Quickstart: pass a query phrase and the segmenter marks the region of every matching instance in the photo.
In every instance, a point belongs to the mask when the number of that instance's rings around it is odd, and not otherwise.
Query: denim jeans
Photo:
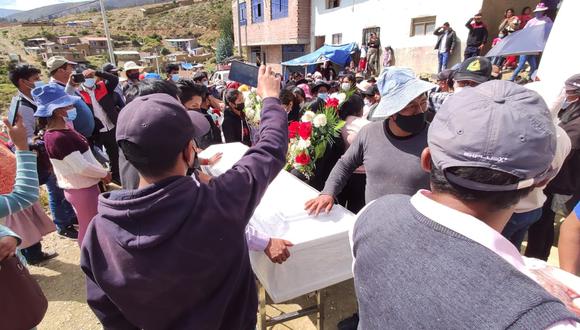
[[[64,192],[57,184],[56,176],[53,174],[47,179],[46,186],[48,193],[49,207],[52,213],[53,221],[58,229],[63,229],[69,226],[74,224],[76,221],[76,216],[72,207],[70,203],[65,199]]]
[[[530,76],[538,69],[537,60],[536,56],[532,55],[521,55],[519,58],[519,63],[512,76],[509,81],[515,81],[515,80],[519,74],[524,68],[524,67],[527,61],[528,62],[530,66]]]
[[[542,207],[537,209],[523,213],[514,213],[506,225],[501,234],[511,242],[519,251],[522,243],[526,233],[531,225],[537,222],[541,218],[542,214]]]
[[[479,56],[480,52],[480,50],[478,47],[474,46],[468,46],[465,48],[464,55],[464,60],[474,57]]]
[[[438,73],[448,68],[447,67],[447,66],[450,53],[448,52],[438,53],[439,66],[438,64]]]

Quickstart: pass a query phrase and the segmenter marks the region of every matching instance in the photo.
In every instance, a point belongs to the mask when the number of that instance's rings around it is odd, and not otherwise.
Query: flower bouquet
[[[250,137],[253,145],[257,141],[261,116],[262,100],[256,93],[254,88],[252,91],[243,92],[244,96],[245,104],[244,112],[246,120],[250,128]]]
[[[326,102],[324,107],[318,114],[308,110],[304,113],[299,122],[294,121],[289,124],[289,149],[287,157],[287,161],[286,170],[296,169],[308,179],[314,174],[315,162],[324,156],[327,147],[334,142],[334,138],[338,137],[345,122],[339,118],[338,113],[339,99],[335,98],[329,98]]]

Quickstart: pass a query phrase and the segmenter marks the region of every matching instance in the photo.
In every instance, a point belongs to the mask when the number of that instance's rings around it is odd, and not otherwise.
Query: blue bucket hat
[[[399,112],[413,100],[422,94],[432,89],[437,87],[436,85],[419,79],[415,77],[414,73],[411,69],[398,67],[387,67],[380,75],[377,81],[377,86],[381,95],[381,100],[372,116],[372,119],[380,119],[389,117]]]
[[[33,89],[31,94],[34,100],[37,105],[37,109],[34,115],[36,117],[51,117],[53,113],[56,109],[66,107],[72,105],[80,99],[80,97],[67,95],[63,87],[55,83],[50,83]]]

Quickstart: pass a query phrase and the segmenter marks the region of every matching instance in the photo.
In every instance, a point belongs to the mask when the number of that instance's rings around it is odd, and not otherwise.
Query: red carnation
[[[312,123],[310,122],[301,122],[299,128],[298,133],[301,138],[305,140],[309,138],[312,132]]]
[[[289,138],[291,139],[296,137],[298,133],[300,125],[300,123],[295,121],[291,121],[288,128]]]
[[[309,156],[306,152],[301,152],[303,153],[298,154],[295,159],[295,162],[300,165],[307,165],[310,163],[310,159],[311,160]]]
[[[331,107],[335,108],[338,107],[339,104],[339,100],[335,98],[329,98],[326,102],[326,107]]]

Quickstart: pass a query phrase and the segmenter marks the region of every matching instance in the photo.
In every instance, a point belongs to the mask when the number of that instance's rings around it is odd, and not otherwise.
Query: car
[[[222,71],[217,71],[211,76],[210,81],[211,84],[215,84],[220,81],[223,82],[227,82],[229,77],[229,70],[220,70]]]

